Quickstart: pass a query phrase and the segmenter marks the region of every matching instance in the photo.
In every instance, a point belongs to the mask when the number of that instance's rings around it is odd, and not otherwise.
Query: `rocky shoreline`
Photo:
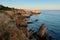
[[[34,12],[32,13],[32,11],[22,9],[18,9],[6,7],[2,5],[0,5],[0,40],[46,40],[46,25],[44,24],[42,24],[37,32],[32,31],[34,30],[29,30],[28,32],[27,27],[27,22],[28,24],[27,19],[27,18],[31,16],[32,14],[33,16],[33,13],[35,14],[39,14],[39,12],[35,12],[37,13]],[[36,19],[36,21],[37,21],[37,20]]]

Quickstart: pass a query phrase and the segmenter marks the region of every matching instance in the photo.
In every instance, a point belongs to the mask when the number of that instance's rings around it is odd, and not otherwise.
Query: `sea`
[[[44,23],[45,24],[47,29],[46,30],[47,36],[47,40],[50,40],[48,39],[53,40],[60,40],[60,10],[39,10],[41,11],[40,14],[30,16],[27,20],[29,21],[27,22],[33,22],[29,24],[28,25],[28,30],[31,29],[35,31],[35,32],[38,31],[39,27]],[[36,22],[36,20],[37,20],[37,21]]]

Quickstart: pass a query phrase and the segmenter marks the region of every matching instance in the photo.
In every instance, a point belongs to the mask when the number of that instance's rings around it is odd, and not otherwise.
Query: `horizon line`
[[[22,7],[10,6],[3,5],[3,6],[12,8],[21,9],[25,9],[36,10],[34,9],[41,10],[60,10],[60,5],[59,7],[55,7],[55,9],[53,6],[49,7],[41,7],[43,6],[39,7],[31,7],[25,6],[27,7]],[[1,3],[1,5],[2,5],[2,4]]]

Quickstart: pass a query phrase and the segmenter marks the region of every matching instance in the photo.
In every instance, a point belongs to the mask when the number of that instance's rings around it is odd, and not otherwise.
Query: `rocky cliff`
[[[27,19],[26,18],[31,16],[32,15],[31,11],[22,9],[18,9],[6,7],[2,5],[0,5],[0,40],[44,40],[42,39],[46,40],[46,36],[43,36],[47,34],[45,34],[46,32],[46,27],[47,26],[43,25],[39,28],[38,32],[33,32],[32,30],[28,31],[27,28]],[[29,34],[30,34],[30,35],[29,36]]]

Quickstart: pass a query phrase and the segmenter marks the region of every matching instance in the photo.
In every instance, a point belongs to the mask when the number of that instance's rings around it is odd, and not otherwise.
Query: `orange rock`
[[[39,14],[40,12],[40,10],[32,10],[32,13],[35,14]]]

